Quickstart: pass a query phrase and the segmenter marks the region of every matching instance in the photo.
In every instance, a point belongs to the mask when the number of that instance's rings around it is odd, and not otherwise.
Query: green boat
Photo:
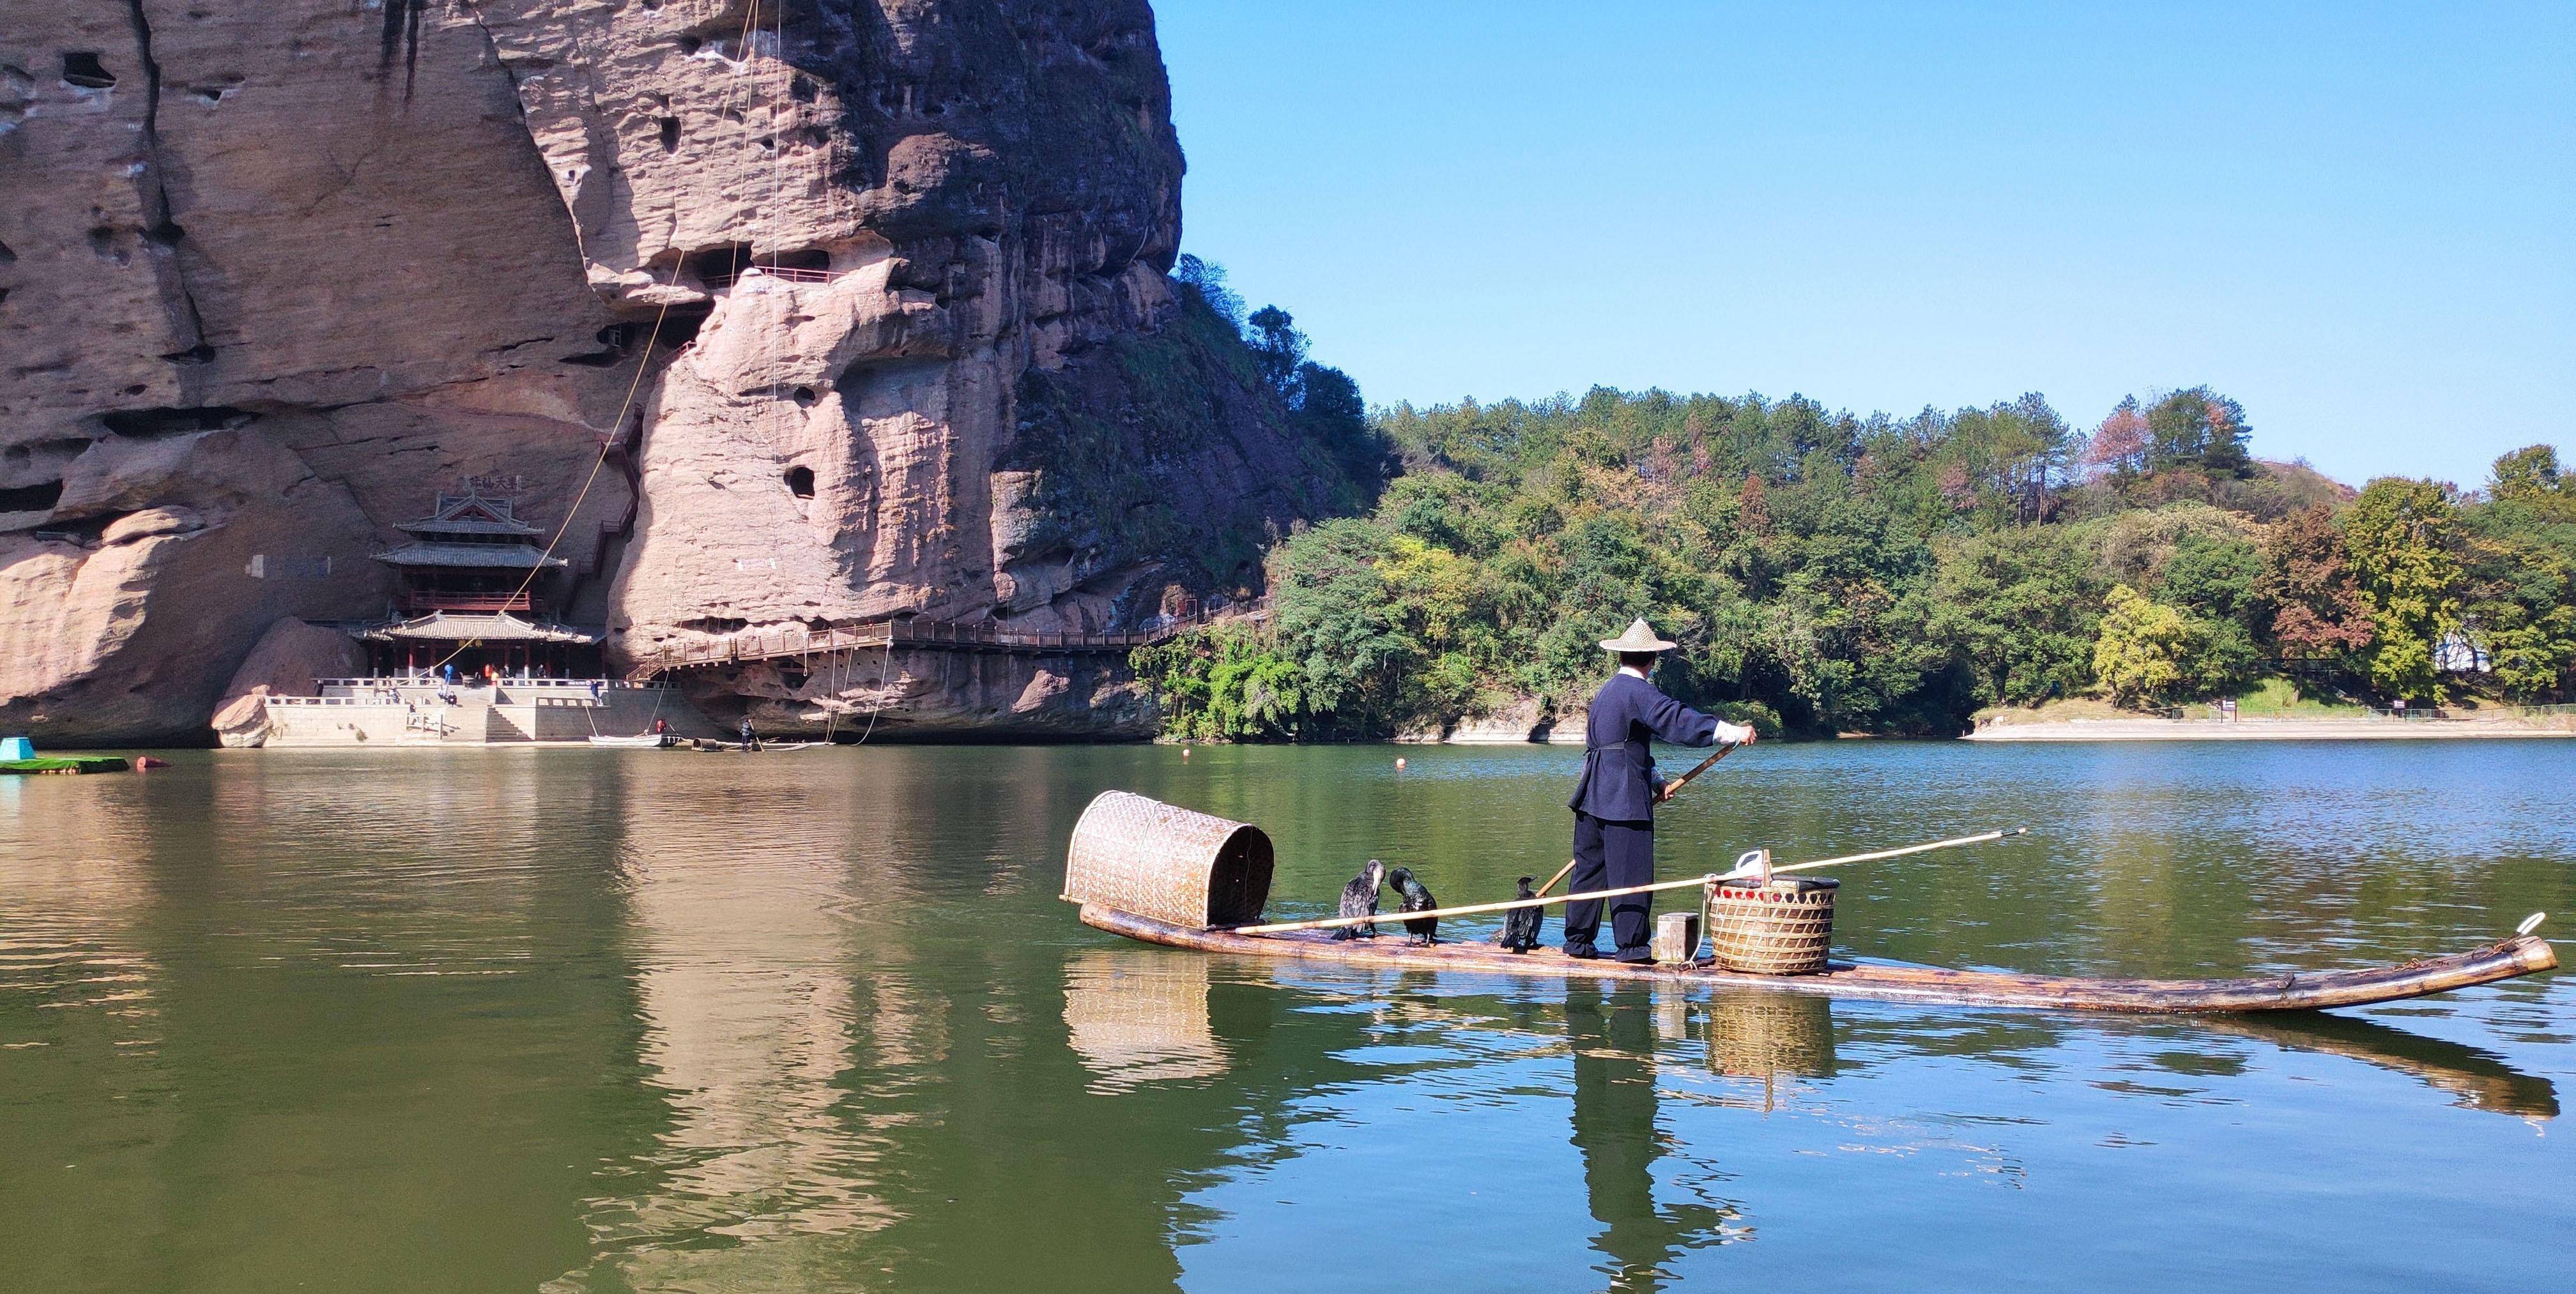
[[[41,757],[0,761],[0,774],[81,774],[126,771],[131,767],[127,758],[111,756],[71,756],[67,757]]]

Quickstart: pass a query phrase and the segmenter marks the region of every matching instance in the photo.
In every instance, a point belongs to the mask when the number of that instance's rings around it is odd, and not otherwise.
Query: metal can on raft
[[[1812,974],[1825,969],[1830,945],[1837,880],[1781,877],[1767,881],[1745,880],[1722,882],[1709,888],[1709,941],[1717,967],[1725,970],[1766,975]]]

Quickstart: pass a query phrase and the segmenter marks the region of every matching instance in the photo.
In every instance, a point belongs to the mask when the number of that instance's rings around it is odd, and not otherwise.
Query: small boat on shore
[[[1384,915],[1385,937],[1337,940],[1329,930],[1259,927],[1272,873],[1272,846],[1260,829],[1112,790],[1094,800],[1073,833],[1063,898],[1079,905],[1083,924],[1143,942],[1197,952],[1406,970],[1617,980],[1929,1003],[2145,1014],[2234,1013],[2316,1010],[2395,1001],[2552,970],[2559,964],[2551,944],[2524,930],[2478,949],[2381,967],[2209,979],[2065,977],[1828,959],[1810,974],[1764,974],[1723,968],[1703,959],[1639,965],[1576,959],[1549,947],[1518,955],[1483,940],[1419,946],[1393,936],[1401,914]]]
[[[30,738],[20,736],[0,738],[0,775],[83,774],[126,771],[132,766],[126,758],[114,756],[39,756]]]
[[[127,771],[132,765],[126,758],[110,756],[57,756],[0,760],[0,775],[81,774]]]

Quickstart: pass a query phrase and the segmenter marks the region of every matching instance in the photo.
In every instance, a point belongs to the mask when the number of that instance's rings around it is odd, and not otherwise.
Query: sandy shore
[[[2231,723],[2140,718],[2136,719],[2047,721],[1982,725],[1964,739],[1972,741],[1999,742],[2210,741],[2265,740],[2424,740],[2576,737],[2576,730],[2512,720],[2453,720],[2403,721],[2379,718],[2357,719],[2244,719]]]

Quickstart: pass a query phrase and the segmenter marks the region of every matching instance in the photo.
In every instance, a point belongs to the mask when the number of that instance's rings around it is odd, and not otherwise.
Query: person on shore
[[[1676,645],[1658,638],[1642,617],[1620,637],[1599,644],[1619,658],[1619,669],[1592,699],[1587,722],[1587,744],[1583,773],[1567,806],[1575,812],[1571,893],[1649,884],[1654,880],[1652,807],[1668,794],[1650,752],[1653,739],[1692,747],[1753,742],[1753,730],[1724,722],[1678,703],[1649,681],[1660,654]],[[1618,962],[1650,964],[1651,894],[1636,894],[1615,899],[1610,909]],[[1600,957],[1596,942],[1604,899],[1569,903],[1564,918],[1566,954],[1579,960]]]
[[[747,751],[755,751],[760,749],[759,740],[750,716],[746,714],[741,722],[739,731],[742,747]]]

